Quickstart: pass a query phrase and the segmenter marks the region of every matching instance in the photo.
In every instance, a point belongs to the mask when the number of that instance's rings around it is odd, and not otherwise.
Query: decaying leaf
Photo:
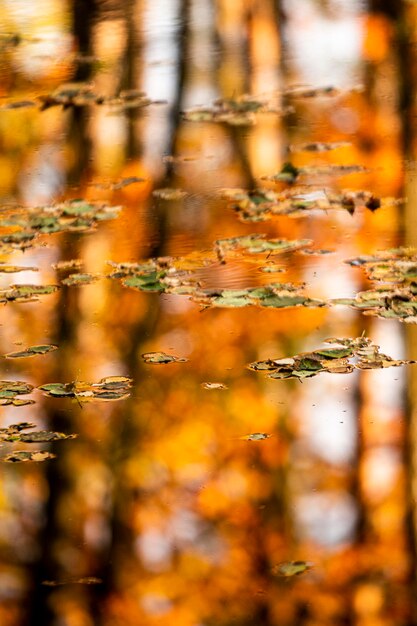
[[[142,354],[142,358],[144,359],[145,363],[152,364],[166,364],[176,362],[187,362],[188,359],[181,357],[177,357],[173,355],[169,355],[163,352],[151,352]]]
[[[302,561],[292,561],[290,562],[284,562],[279,564],[272,568],[272,572],[274,575],[287,578],[300,575],[306,572],[312,568],[313,564],[308,562]]]
[[[8,353],[3,356],[6,358],[22,358],[29,357],[46,354],[46,353],[54,351],[58,349],[58,346],[51,344],[47,344],[43,345],[38,345],[32,346],[20,351],[12,352]]]
[[[377,369],[415,363],[415,361],[403,360],[396,360],[379,352],[379,347],[373,344],[370,339],[363,336],[353,339],[343,339],[333,338],[325,341],[332,347],[320,348],[311,352],[301,353],[293,357],[280,359],[269,359],[252,363],[247,367],[255,371],[267,371],[270,379],[303,379],[313,377],[322,372],[333,373],[349,373],[356,369]]]
[[[78,381],[67,383],[50,383],[38,387],[48,396],[56,398],[74,398],[78,401],[103,400],[115,400],[124,399],[130,395],[130,391],[132,379],[122,376],[110,376],[100,380],[98,383],[93,383]]]
[[[27,462],[41,462],[55,458],[56,458],[56,455],[49,452],[43,451],[15,451],[8,454],[1,460],[8,463]]]

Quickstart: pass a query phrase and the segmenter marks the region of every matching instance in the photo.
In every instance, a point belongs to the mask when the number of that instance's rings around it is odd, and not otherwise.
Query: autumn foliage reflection
[[[72,626],[203,625],[275,626],[320,625],[401,626],[415,621],[415,530],[411,521],[414,478],[411,431],[404,403],[406,367],[318,376],[312,380],[272,380],[247,369],[249,363],[311,351],[329,337],[368,337],[394,358],[404,359],[403,332],[398,320],[379,320],[346,308],[206,307],[187,293],[130,288],[110,275],[118,264],[174,257],[198,269],[202,290],[249,289],[275,282],[305,285],[311,299],[349,298],[369,285],[363,271],[342,261],[402,244],[413,228],[399,201],[376,206],[375,198],[404,198],[404,148],[414,136],[400,75],[404,66],[401,24],[412,42],[413,6],[396,11],[370,4],[366,13],[359,3],[292,3],[221,0],[217,2],[61,2],[57,0],[29,19],[29,4],[1,4],[0,61],[3,103],[29,102],[0,110],[0,190],[3,205],[41,206],[81,198],[123,208],[115,219],[98,221],[89,231],[39,232],[36,246],[3,254],[2,262],[36,267],[36,285],[60,283],[60,290],[30,303],[9,302],[2,310],[1,355],[46,343],[59,348],[34,358],[3,359],[3,379],[24,380],[37,387],[60,382],[54,398],[35,389],[33,406],[2,406],[2,428],[22,421],[35,422],[37,429],[79,435],[76,439],[39,444],[39,449],[56,454],[56,460],[4,464],[0,488],[0,623],[5,626],[68,624]],[[266,180],[288,161],[295,171],[317,166],[319,177],[306,170],[301,200],[320,189],[332,188],[335,194],[369,192],[374,203],[287,215],[246,223],[223,195],[224,189],[287,191],[291,180]],[[314,240],[314,251],[214,257],[215,242],[254,233],[275,239]],[[253,111],[254,125],[233,115],[224,120],[190,121],[184,111],[222,100],[231,103],[244,94],[274,100],[274,111]],[[331,27],[355,34],[358,45],[334,72],[334,89],[321,69],[319,41],[316,55],[307,46],[319,23],[324,43]],[[92,384],[114,375],[131,379],[122,399],[102,397]],[[77,273],[99,275],[87,284],[65,285],[65,276],[75,258]],[[334,176],[326,166],[364,166],[368,170]],[[75,91],[66,102],[56,102],[56,90],[68,82]],[[2,458],[12,450],[30,450],[19,441],[2,443]],[[81,95],[73,83],[82,80],[90,85]],[[5,287],[13,283],[0,273]],[[305,75],[312,66],[317,76]]]

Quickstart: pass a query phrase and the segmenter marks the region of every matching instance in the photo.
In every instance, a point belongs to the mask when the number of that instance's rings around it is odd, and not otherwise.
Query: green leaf
[[[297,370],[317,371],[325,369],[319,360],[308,356],[304,356],[299,360],[297,360],[295,366]]]
[[[326,359],[334,359],[348,357],[353,355],[354,349],[352,348],[347,348],[333,348],[316,350],[314,353]]]

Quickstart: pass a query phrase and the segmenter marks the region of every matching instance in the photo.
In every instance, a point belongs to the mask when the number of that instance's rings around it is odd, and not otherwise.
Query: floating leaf
[[[332,164],[320,166],[309,166],[297,168],[290,162],[286,162],[278,173],[267,176],[263,176],[262,179],[276,182],[295,183],[300,177],[321,176],[343,176],[355,173],[366,173],[370,171],[369,169],[362,165],[356,164]]]
[[[17,424],[13,424],[5,428],[0,428],[0,435],[9,434],[15,434],[21,432],[22,430],[26,430],[31,429],[36,427],[36,425],[32,423],[26,422],[22,422]]]
[[[196,278],[191,275],[190,271],[177,268],[176,264],[183,265],[183,258],[175,259],[168,257],[162,257],[141,264],[133,263],[120,263],[108,262],[114,269],[111,278],[121,278],[124,285],[141,291],[154,292],[177,293],[184,293],[189,295],[195,290],[197,282]],[[204,265],[204,261],[200,261],[200,265]]]
[[[389,206],[401,203],[403,199],[383,198],[378,198],[368,191],[362,190],[344,190],[337,192],[332,189],[322,188],[312,191],[310,187],[294,186],[278,192],[267,189],[260,188],[250,191],[239,189],[221,189],[221,194],[229,200],[231,208],[237,212],[241,221],[252,222],[264,221],[275,216],[289,215],[294,217],[305,215],[306,211],[318,210],[322,211],[337,210],[346,211],[353,214],[357,208],[363,207],[372,211],[384,206]],[[283,173],[286,180],[294,178],[294,169],[290,175],[288,166],[288,171]],[[274,174],[273,179],[278,180]],[[298,173],[304,171],[299,169]]]
[[[43,451],[35,451],[31,452],[27,451],[16,451],[6,455],[1,461],[10,463],[25,462],[40,462],[56,458],[56,455],[49,452]]]
[[[243,289],[203,289],[194,270],[205,267],[210,261],[198,254],[196,260],[193,255],[178,258],[162,257],[142,263],[110,263],[114,270],[110,278],[121,279],[123,285],[142,291],[184,295],[190,296],[191,300],[204,307],[242,307],[252,305],[275,308],[281,308],[297,306],[325,306],[325,302],[309,298],[302,293],[302,287],[287,283],[273,283],[268,285]],[[310,244],[310,240],[300,240],[290,241],[282,239],[268,240],[258,234],[216,241],[216,255],[223,263],[226,255],[247,252],[251,254],[267,253],[280,254],[299,249]],[[213,265],[215,257],[211,252]],[[184,270],[182,267],[193,268]]]
[[[223,390],[229,388],[224,383],[208,382],[204,382],[200,385],[205,389],[210,390]]]
[[[282,95],[303,98],[313,98],[327,96],[335,96],[341,93],[339,89],[333,86],[314,87],[302,87],[294,86],[286,89]]]
[[[144,178],[133,176],[129,176],[131,177],[126,177],[121,179],[121,180],[116,183],[112,184],[112,189],[115,190],[119,190],[124,188],[133,184],[144,182],[145,180]]]
[[[35,428],[35,424],[23,422],[21,423],[10,425],[9,427],[0,429],[0,441],[13,442],[38,443],[46,443],[60,440],[73,439],[78,436],[74,434],[67,435],[63,433],[50,431],[37,431],[29,433],[23,433],[21,431]]]
[[[334,338],[327,340],[327,344],[339,344],[339,347],[321,348],[312,352],[302,353],[289,358],[279,359],[269,359],[252,363],[247,367],[255,371],[268,371],[270,378],[279,380],[292,378],[301,380],[315,376],[321,372],[334,373],[349,373],[356,369],[376,369],[414,363],[414,361],[396,360],[379,352],[379,347],[375,345],[367,338],[363,336],[355,339],[340,339]]]
[[[33,386],[25,382],[17,381],[0,381],[0,394],[12,393],[16,395],[22,395],[26,394],[31,393],[34,388]]]
[[[252,234],[243,236],[217,240],[215,244],[218,256],[220,260],[224,260],[225,254],[231,251],[244,250],[252,254],[262,253],[266,252],[276,254],[282,254],[302,249],[311,245],[313,241],[305,239],[299,240],[276,239],[266,240],[265,236],[260,234]]]
[[[42,207],[16,207],[6,212],[0,219],[0,227],[8,229],[12,232],[0,235],[0,242],[13,248],[23,249],[32,245],[37,234],[49,234],[66,231],[73,232],[89,231],[95,228],[100,221],[113,219],[117,217],[121,207],[108,206],[102,203],[93,203],[78,199]]]
[[[58,271],[77,270],[81,269],[84,262],[80,259],[72,259],[70,260],[66,260],[60,261],[54,264],[52,264],[52,268]]]
[[[101,189],[106,189],[119,190],[131,185],[137,183],[145,182],[146,179],[134,176],[123,178],[116,182],[100,183],[92,183],[91,186]]]
[[[106,105],[112,107],[113,110],[121,111],[131,108],[140,108],[158,102],[150,100],[144,93],[136,90],[125,90],[113,97],[108,97],[95,93],[91,85],[87,83],[68,83],[60,86],[50,94],[42,95],[38,98],[41,103],[40,109],[44,110],[54,106],[63,106],[64,109],[71,107],[81,107],[91,105]]]
[[[86,83],[68,83],[60,86],[50,94],[37,97],[41,103],[41,110],[44,110],[53,106],[61,105],[65,108],[79,106],[83,106],[87,104],[97,103],[98,97],[92,90],[92,86]]]
[[[325,306],[322,301],[311,299],[301,293],[300,288],[290,284],[274,283],[266,286],[243,289],[196,290],[191,298],[203,306],[225,307],[230,308],[242,307],[254,305],[265,307],[278,308],[285,308],[298,306],[317,307]]]
[[[43,345],[37,345],[29,347],[21,351],[12,352],[4,355],[5,358],[19,358],[30,357],[38,355],[41,355],[57,350],[58,346],[50,344]]]
[[[101,276],[87,273],[74,273],[69,276],[61,281],[61,282],[67,286],[80,286],[90,284],[98,280]]]
[[[196,160],[201,157],[194,156],[175,155],[166,155],[162,157],[162,161],[165,163],[178,163],[191,162],[196,161]],[[205,158],[209,158],[211,157],[207,157]]]
[[[240,439],[250,441],[258,441],[267,439],[271,437],[272,436],[271,434],[263,433],[252,433],[241,437]]]
[[[142,358],[144,359],[145,363],[154,364],[166,364],[176,362],[187,362],[188,359],[180,357],[177,357],[173,355],[169,355],[163,352],[151,352],[142,354]]]
[[[308,562],[302,561],[293,561],[289,562],[284,562],[279,564],[272,569],[272,573],[277,576],[284,577],[286,578],[300,575],[304,573],[312,568],[313,564]]]
[[[0,397],[0,405],[4,406],[6,405],[19,407],[20,406],[30,405],[35,404],[34,400],[27,399],[11,398],[6,398]]]
[[[275,106],[271,106],[266,102],[249,95],[243,95],[237,98],[230,98],[220,99],[216,101],[210,106],[193,108],[183,113],[183,118],[192,122],[205,122],[224,123],[237,126],[244,125],[242,126],[255,124],[256,119],[254,114],[262,112],[281,114],[282,115],[290,109],[281,109]]]
[[[63,440],[73,439],[78,436],[75,434],[65,434],[60,432],[46,431],[37,431],[28,434],[26,433],[19,435],[19,440],[23,442],[30,443],[42,443],[58,441]]]
[[[329,300],[330,305],[347,305],[362,311],[367,315],[376,316],[387,319],[396,319],[409,323],[417,323],[417,283],[415,279],[417,260],[416,250],[412,248],[400,248],[380,252],[373,256],[360,257],[346,261],[353,266],[364,267],[370,279],[378,283],[383,282],[387,285],[373,288],[357,293],[354,298],[341,298]]]
[[[46,384],[39,388],[47,393],[47,395],[58,397],[75,397],[74,391],[73,384],[63,383],[52,383]]]
[[[0,405],[4,406],[7,405],[21,406],[34,403],[33,400],[25,400],[17,398],[18,395],[23,395],[31,393],[35,387],[27,383],[19,381],[0,381]]]
[[[6,289],[0,289],[0,302],[23,302],[36,301],[39,295],[45,295],[53,293],[59,289],[59,286],[55,285],[35,285],[24,284],[20,285],[13,285]]]
[[[41,584],[46,586],[53,587],[74,584],[89,585],[100,584],[104,581],[99,578],[95,577],[84,577],[80,578],[67,579],[62,581],[47,580],[43,580]]]
[[[38,271],[38,268],[29,266],[19,266],[9,265],[2,263],[0,263],[0,273],[16,273],[26,271]]]
[[[51,383],[43,385],[39,387],[48,396],[58,398],[74,398],[79,401],[100,400],[115,400],[124,399],[129,396],[132,381],[130,378],[121,376],[111,376],[102,379],[97,383],[93,383],[78,381],[67,383]]]
[[[292,184],[296,181],[301,171],[300,169],[296,167],[290,162],[283,163],[283,165],[279,173],[273,175],[272,177],[268,177],[269,180],[280,181]]]
[[[413,283],[417,278],[417,248],[398,248],[379,252],[371,256],[362,256],[347,260],[346,263],[364,268],[368,277],[373,281],[391,283]]]
[[[166,200],[179,200],[183,198],[187,195],[186,191],[176,188],[161,188],[153,191],[152,194],[156,197]]]
[[[12,110],[26,108],[31,108],[36,106],[36,102],[29,100],[22,100],[20,101],[15,101],[6,103],[0,106],[0,110]]]
[[[259,268],[259,272],[260,271],[264,273],[281,273],[285,271],[285,269],[281,266],[274,264],[269,264],[267,265]]]
[[[288,149],[291,152],[314,152],[318,153],[330,151],[350,146],[353,145],[349,142],[341,142],[314,142],[299,144],[294,144],[289,146]]]

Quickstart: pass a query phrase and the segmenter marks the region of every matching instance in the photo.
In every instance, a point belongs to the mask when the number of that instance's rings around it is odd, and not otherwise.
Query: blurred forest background
[[[44,463],[2,464],[0,483],[0,625],[29,626],[402,626],[417,624],[417,402],[417,375],[412,366],[316,378],[304,382],[271,380],[245,368],[254,359],[279,358],[316,348],[328,337],[356,337],[364,333],[394,358],[417,358],[416,327],[366,316],[345,307],[274,309],[256,307],[203,309],[183,296],[136,292],[104,278],[83,287],[66,287],[33,303],[9,303],[0,310],[0,352],[10,353],[16,345],[57,344],[59,350],[34,359],[2,360],[2,379],[24,380],[36,386],[50,382],[95,381],[112,374],[133,377],[132,396],[119,402],[81,403],[46,397],[35,390],[33,406],[1,406],[1,428],[25,420],[45,429],[78,434],[78,439],[41,445],[58,456]],[[417,3],[409,0],[53,0],[0,0],[0,196],[3,207],[45,205],[64,199],[82,198],[124,207],[117,220],[101,222],[95,232],[44,235],[39,246],[2,255],[1,261],[38,267],[37,274],[22,272],[17,282],[57,283],[56,262],[81,259],[86,273],[108,272],[107,261],[132,262],[158,256],[183,256],[210,249],[217,239],[255,233],[292,239],[308,238],[333,254],[292,256],[282,261],[290,281],[305,282],[313,298],[348,297],[367,286],[361,270],[342,263],[348,258],[402,245],[417,245],[416,168]],[[244,225],[218,192],[223,188],[276,187],[260,178],[278,171],[288,159],[296,165],[361,164],[370,169],[331,181],[335,188],[367,189],[377,196],[407,199],[377,211],[329,212]],[[276,99],[287,114],[260,113],[252,126],[186,121],[183,110],[243,94]],[[134,100],[143,91],[153,102],[148,106],[39,106],[64,83],[87,83],[94,93],[111,98],[126,90]],[[252,265],[236,259],[204,270],[207,287],[238,288],[261,284],[265,277]],[[284,91],[293,86],[337,87],[337,94],[290,101]],[[348,142],[335,152],[287,152],[290,146],[310,142]],[[189,361],[159,366],[146,365],[140,354],[161,350]],[[295,561],[309,562],[311,569],[298,576],[278,576],[277,565]],[[167,200],[152,194],[157,188],[180,188],[186,196]],[[263,441],[242,438],[255,431],[272,435]],[[117,189],[117,182],[131,177],[144,179]],[[222,382],[227,389],[205,389],[204,382]],[[1,443],[0,455],[9,453],[13,444]],[[1,273],[1,288],[14,282]]]

